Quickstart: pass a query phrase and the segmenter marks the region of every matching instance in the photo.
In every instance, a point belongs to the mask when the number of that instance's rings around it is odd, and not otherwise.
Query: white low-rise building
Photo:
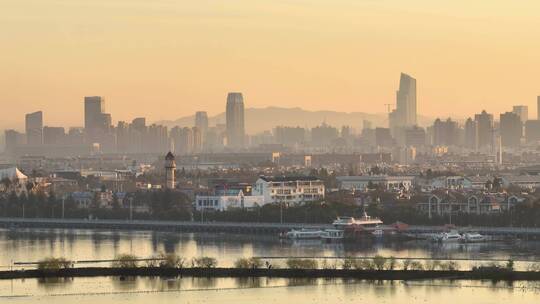
[[[325,187],[323,181],[314,176],[289,176],[271,177],[261,176],[256,182],[255,186],[252,191],[254,195],[258,195],[264,197],[264,203],[271,203],[300,204],[307,202],[319,201],[324,199],[325,195]]]
[[[362,191],[367,189],[371,186],[369,185],[382,187],[386,190],[397,190],[402,189],[409,190],[413,186],[415,178],[414,176],[399,176],[377,175],[364,175],[362,176],[341,176],[337,177],[340,189],[349,190],[358,190]]]
[[[224,211],[226,210],[238,208],[244,209],[250,209],[261,206],[265,204],[263,196],[256,195],[246,196],[242,190],[227,190],[218,192],[214,195],[197,195],[195,199],[195,207],[197,211],[204,210]]]

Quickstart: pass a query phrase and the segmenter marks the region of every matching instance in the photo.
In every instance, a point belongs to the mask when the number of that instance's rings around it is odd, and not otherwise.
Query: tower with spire
[[[167,155],[165,157],[165,163],[166,183],[166,188],[169,189],[174,189],[175,187],[175,173],[176,167],[175,156],[169,151]]]

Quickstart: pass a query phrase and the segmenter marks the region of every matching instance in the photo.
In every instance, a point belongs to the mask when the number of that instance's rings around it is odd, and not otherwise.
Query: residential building
[[[283,176],[273,177],[261,176],[256,182],[253,191],[253,195],[259,195],[264,197],[264,203],[271,203],[300,204],[305,202],[318,201],[323,200],[325,196],[325,187],[323,181],[314,176]]]
[[[367,190],[371,187],[379,187],[385,190],[402,190],[400,189],[408,190],[412,188],[414,184],[415,180],[415,176],[400,176],[378,175],[363,175],[361,176],[338,176],[337,178],[338,184],[340,189],[349,190],[354,190],[363,191]]]

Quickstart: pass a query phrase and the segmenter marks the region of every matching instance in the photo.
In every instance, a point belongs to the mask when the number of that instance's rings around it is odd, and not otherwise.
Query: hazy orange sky
[[[418,107],[421,114],[433,116],[466,116],[485,108],[497,115],[517,104],[529,105],[530,117],[536,114],[536,96],[540,94],[540,0],[454,0],[448,1],[424,0],[86,0],[0,0],[0,127],[22,127],[25,112],[45,110],[45,123],[49,125],[82,125],[84,95],[103,95],[107,101],[107,111],[113,114],[113,121],[145,116],[150,120],[172,119],[191,114],[198,110],[206,110],[211,115],[224,111],[227,91],[243,91],[247,107],[298,106],[312,110],[384,112],[386,103],[394,103],[400,71],[408,73],[418,79]]]

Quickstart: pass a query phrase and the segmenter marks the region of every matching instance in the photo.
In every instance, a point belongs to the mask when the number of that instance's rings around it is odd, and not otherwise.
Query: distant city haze
[[[0,59],[0,128],[24,129],[24,114],[42,111],[45,125],[83,126],[83,96],[105,96],[108,113],[112,113],[113,122],[144,116],[149,121],[174,120],[204,110],[211,117],[224,112],[227,92],[242,92],[246,109],[272,106],[346,112],[387,113],[386,103],[394,105],[401,71],[417,79],[417,106],[419,114],[431,117],[466,118],[484,109],[496,115],[512,110],[512,105],[528,105],[531,113],[536,112],[536,96],[540,94],[539,68],[540,64],[540,0],[509,1],[495,0],[483,1],[457,0],[444,2],[423,0],[347,0],[321,1],[286,0],[282,1],[240,0],[217,1],[145,0],[2,0],[0,4],[0,44],[2,48]]]

